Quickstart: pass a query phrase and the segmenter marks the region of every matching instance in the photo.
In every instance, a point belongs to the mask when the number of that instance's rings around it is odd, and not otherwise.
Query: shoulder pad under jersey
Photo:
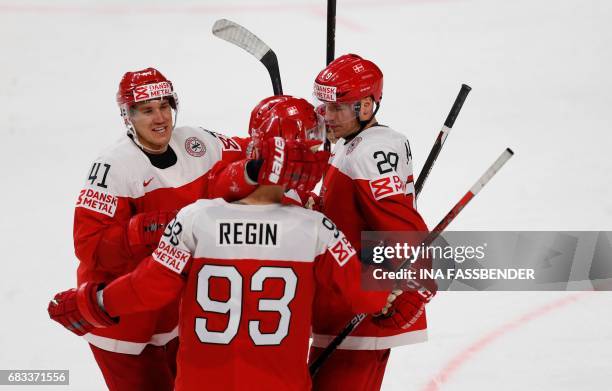
[[[318,244],[317,254],[321,254],[328,251],[340,266],[343,266],[352,256],[356,254],[356,251],[346,237],[330,219],[321,213],[317,212],[312,212],[317,214],[318,220],[319,239]]]
[[[352,146],[347,143],[347,172],[351,178],[356,179],[372,180],[384,176],[391,174],[399,174],[400,177],[405,179],[412,174],[412,158],[409,144],[405,136],[387,127],[378,126],[366,129],[353,140],[354,142],[359,136],[361,139],[357,146]],[[351,147],[354,148],[351,152]]]

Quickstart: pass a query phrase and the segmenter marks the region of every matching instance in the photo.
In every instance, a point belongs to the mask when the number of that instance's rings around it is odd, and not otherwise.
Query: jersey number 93
[[[225,331],[210,331],[207,327],[207,319],[198,317],[195,322],[195,331],[200,341],[204,343],[221,344],[230,344],[237,334],[242,317],[243,277],[234,266],[204,265],[198,274],[197,287],[197,301],[204,311],[225,314],[229,317]],[[284,280],[284,293],[280,299],[260,299],[258,303],[258,310],[264,312],[279,312],[280,318],[276,331],[269,333],[261,333],[259,320],[248,320],[249,335],[254,344],[259,346],[268,345],[279,345],[288,334],[291,315],[289,304],[295,296],[297,283],[297,278],[292,268],[280,267],[269,267],[265,266],[259,268],[253,275],[250,282],[250,292],[259,292],[263,290],[264,280],[271,278]],[[226,301],[211,300],[209,292],[211,278],[223,278],[228,280],[230,284],[230,298]]]

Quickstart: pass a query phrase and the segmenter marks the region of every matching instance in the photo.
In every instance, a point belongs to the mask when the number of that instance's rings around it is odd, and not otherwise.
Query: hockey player
[[[336,142],[320,193],[317,207],[343,230],[352,244],[360,251],[360,236],[362,231],[427,231],[427,227],[415,207],[411,151],[408,141],[403,135],[388,127],[378,124],[375,116],[380,106],[383,88],[383,73],[374,63],[352,53],[337,58],[317,75],[314,86],[314,94],[320,104],[317,109],[325,116],[329,139]],[[391,347],[426,341],[426,319],[423,310],[424,302],[416,292],[404,292],[396,304],[404,313],[406,320],[398,319],[396,328],[379,328],[375,318],[369,317],[346,339],[322,367],[313,382],[313,390],[359,390],[370,391],[380,389]],[[315,359],[354,314],[334,289],[323,289],[317,292],[313,317],[313,342],[309,360]]]
[[[91,166],[88,177],[76,203],[74,222],[74,242],[76,254],[80,261],[77,274],[78,283],[108,283],[135,268],[140,261],[154,250],[168,222],[174,218],[177,210],[201,198],[209,198],[222,188],[232,188],[229,192],[235,197],[243,197],[255,188],[253,181],[260,177],[264,182],[272,167],[261,162],[274,160],[272,156],[261,156],[258,162],[244,159],[244,147],[247,139],[234,139],[197,127],[175,127],[178,99],[171,82],[155,69],[149,68],[139,71],[126,73],[120,82],[117,99],[128,134],[100,155]],[[92,330],[83,336],[88,342],[110,390],[173,390],[178,327],[178,303],[174,302],[159,310],[135,313],[122,317],[120,324],[103,329]],[[281,183],[287,183],[287,177],[291,177],[291,170],[302,170],[305,162],[288,160],[281,167]],[[287,143],[286,149],[305,150],[299,145]],[[251,181],[246,176],[247,167],[251,167]]]
[[[378,292],[365,293],[359,287],[360,263],[352,246],[331,221],[320,213],[294,206],[284,206],[279,204],[284,188],[275,184],[278,172],[273,169],[268,175],[271,184],[259,186],[252,194],[237,202],[229,203],[222,199],[200,200],[181,210],[173,221],[168,224],[156,250],[133,271],[106,286],[94,281],[83,282],[78,288],[59,293],[49,305],[50,316],[73,332],[81,333],[124,322],[131,313],[159,308],[181,297],[177,390],[309,390],[311,385],[306,362],[314,292],[323,285],[343,296],[352,312],[377,312],[390,306],[386,293]],[[298,142],[307,147],[322,143],[325,131],[312,106],[303,99],[283,96],[264,100],[253,112],[251,119],[252,153],[259,157],[270,149],[275,153],[274,162],[281,164],[287,156],[282,153],[284,143]],[[318,151],[317,156],[328,154]]]

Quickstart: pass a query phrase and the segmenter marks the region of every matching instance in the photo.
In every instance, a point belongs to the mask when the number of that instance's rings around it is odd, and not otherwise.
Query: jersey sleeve
[[[208,133],[216,139],[217,145],[221,152],[221,159],[211,169],[208,174],[208,182],[209,182],[207,198],[211,199],[218,198],[222,198],[229,202],[241,199],[250,194],[257,187],[257,183],[250,181],[246,174],[246,167],[248,160],[246,157],[246,150],[251,138],[229,137],[219,133],[206,130]]]
[[[355,180],[355,195],[360,209],[370,231],[411,231],[416,233],[410,236],[402,235],[401,240],[410,241],[415,245],[422,241],[428,232],[428,227],[415,207],[414,198],[414,189],[410,148],[407,140],[403,139],[403,144],[399,142],[391,143],[390,142],[375,144],[361,151],[358,159],[354,159],[353,173]],[[430,269],[432,265],[432,260],[428,258],[421,258],[412,265],[412,269]],[[420,282],[435,285],[435,281],[427,279]],[[397,239],[390,237],[389,241],[395,244]]]
[[[134,259],[141,259],[148,254],[133,254],[127,242],[127,227],[132,213],[128,198],[123,193],[129,181],[112,161],[102,158],[95,161],[90,168],[88,177],[79,193],[75,207],[73,233],[75,252],[81,263],[85,264],[87,270],[98,272],[110,275],[122,274]]]
[[[250,180],[247,174],[247,164],[250,160],[246,158],[246,151],[251,138],[229,137],[216,133],[215,134],[219,141],[222,148],[222,160],[217,162],[210,172],[209,177],[209,191],[208,198],[212,199],[217,198],[222,198],[229,202],[241,199],[253,192],[257,188],[257,183]]]
[[[390,142],[374,144],[355,151],[356,155],[351,161],[351,176],[355,183],[355,192],[357,201],[370,230],[391,231],[427,231],[427,226],[422,218],[415,208],[414,197],[414,189],[410,148],[407,140],[403,139],[403,143],[399,142],[397,146]]]
[[[225,160],[218,161],[209,172],[209,184],[207,197],[210,199],[218,198],[222,198],[229,202],[241,199],[253,192],[257,187],[257,183],[251,182],[247,176],[246,171],[247,159],[230,162]]]
[[[321,220],[319,228],[318,255],[315,260],[315,279],[318,285],[329,286],[345,299],[354,313],[378,313],[386,303],[388,292],[376,291],[366,291],[361,289],[361,264],[356,251],[345,236],[335,225],[332,221],[319,213]]]
[[[230,137],[220,133],[203,128],[200,128],[216,141],[215,145],[221,153],[221,159],[228,162],[232,162],[246,158],[246,150],[251,138],[234,137]]]
[[[184,285],[186,271],[190,264],[191,257],[195,250],[195,241],[191,227],[193,219],[193,205],[182,209],[174,220],[168,224],[156,250],[131,272],[113,281],[103,291],[103,301],[105,309],[111,316],[119,316],[123,314],[158,309],[169,303],[179,295]]]

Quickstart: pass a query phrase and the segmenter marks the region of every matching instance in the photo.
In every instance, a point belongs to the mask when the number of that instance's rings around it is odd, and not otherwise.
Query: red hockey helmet
[[[383,83],[383,73],[374,63],[359,56],[354,54],[347,54],[337,58],[318,74],[315,80],[314,87],[314,94],[317,99],[324,102],[352,103],[364,98],[371,96],[377,104],[382,99]]]
[[[251,134],[251,130],[258,129],[266,118],[269,116],[271,110],[279,103],[285,102],[293,98],[287,95],[274,95],[266,98],[259,102],[253,109],[251,113],[249,124],[249,131]]]
[[[119,85],[119,89],[117,93],[117,102],[119,106],[126,105],[131,106],[139,102],[166,97],[175,98],[172,82],[167,79],[160,71],[150,67],[143,70],[132,72],[126,72],[122,78]]]
[[[247,153],[251,159],[258,157],[262,142],[272,137],[281,137],[287,140],[317,140],[323,142],[325,138],[325,127],[323,119],[315,111],[314,107],[305,99],[284,95],[265,98],[252,110],[250,119],[249,132],[251,140]]]
[[[120,108],[122,116],[129,133],[133,135],[134,131],[129,115],[129,109],[135,104],[155,99],[167,98],[172,108],[177,112],[178,110],[178,98],[173,88],[172,82],[166,78],[163,74],[154,68],[150,67],[145,69],[137,71],[125,73],[120,82],[118,91],[116,97],[117,102]]]

